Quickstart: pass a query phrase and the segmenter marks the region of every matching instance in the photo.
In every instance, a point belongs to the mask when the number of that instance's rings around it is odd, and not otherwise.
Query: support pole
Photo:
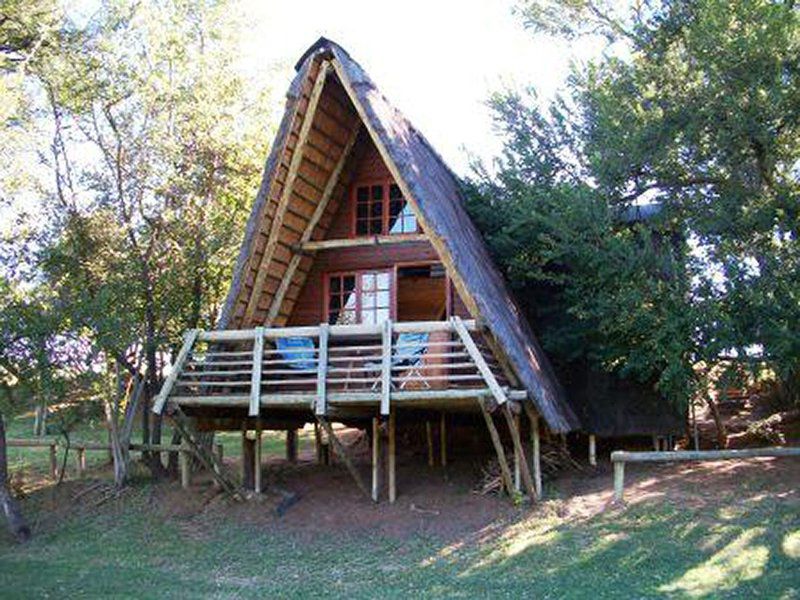
[[[426,435],[428,458],[428,467],[434,467],[435,463],[434,454],[433,439],[433,435],[432,426],[430,420],[426,420]]]
[[[254,465],[254,491],[259,495],[262,491],[262,448],[263,446],[262,441],[263,433],[260,422],[256,429],[255,440]]]
[[[86,468],[86,448],[81,448],[76,449],[76,459],[78,475],[78,478],[83,478]]]
[[[529,403],[523,401],[523,406],[529,419],[531,428],[532,464],[532,472],[537,499],[542,497],[542,477],[541,470],[540,447],[539,417]]]
[[[614,502],[623,502],[624,486],[624,469],[625,463],[621,461],[619,462],[614,462]]]
[[[253,490],[255,485],[254,478],[255,454],[255,441],[248,437],[248,432],[245,428],[242,432],[242,484],[245,489],[249,490]]]
[[[191,482],[191,466],[190,455],[188,445],[184,439],[181,439],[181,449],[179,453],[179,465],[181,481],[181,487],[184,489],[189,489]]]
[[[446,415],[443,411],[440,416],[440,461],[443,468],[447,466],[447,436],[446,419]]]
[[[378,502],[380,498],[381,476],[381,446],[380,448],[381,434],[380,419],[373,416],[372,423],[372,501]]]
[[[390,410],[388,423],[389,427],[388,450],[388,480],[389,488],[388,493],[389,499],[389,503],[392,504],[396,501],[397,490],[396,492],[396,414],[394,410]]]
[[[592,467],[597,465],[596,454],[596,438],[594,434],[589,434],[589,463]]]
[[[521,477],[520,456],[525,452],[521,452],[515,444],[514,449],[514,487],[516,492],[521,492]],[[519,415],[515,414],[513,418],[515,427],[520,432],[520,422]]]
[[[298,449],[298,443],[297,430],[291,429],[286,431],[286,458],[289,463],[297,463]]]
[[[520,433],[508,403],[508,401],[499,407],[504,416],[509,430],[514,447],[515,455],[517,455],[520,465],[521,477],[524,489],[532,501],[536,498],[536,493],[531,473],[528,467],[521,441]]]
[[[320,429],[318,423],[314,423],[314,433],[315,443],[316,459],[318,464],[323,464],[323,455],[321,435]]]
[[[486,408],[485,401],[481,398],[477,398],[493,443],[497,455],[504,487],[510,496],[513,495],[513,487],[511,473],[508,464],[503,446],[498,432],[493,421],[492,417]]]

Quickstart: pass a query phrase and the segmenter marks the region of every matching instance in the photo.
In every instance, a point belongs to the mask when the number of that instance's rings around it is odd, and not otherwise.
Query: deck
[[[230,408],[252,417],[268,417],[272,411],[291,411],[305,413],[306,417],[348,415],[389,415],[393,408],[404,407],[448,411],[480,412],[479,398],[498,403],[526,398],[526,391],[511,388],[502,367],[475,321],[456,318],[445,321],[405,322],[387,321],[379,325],[329,325],[205,331],[190,330],[156,401],[153,411],[161,413],[168,403],[194,410]]]

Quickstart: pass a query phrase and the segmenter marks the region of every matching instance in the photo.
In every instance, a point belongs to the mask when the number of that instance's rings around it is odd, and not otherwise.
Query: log
[[[330,423],[324,418],[318,417],[318,421],[323,429],[327,434],[329,441],[334,447],[337,453],[344,462],[346,467],[356,482],[358,487],[366,496],[371,498],[371,494],[365,483],[343,444],[337,438]]]
[[[615,451],[611,453],[611,462],[661,462],[741,459],[763,457],[781,457],[800,456],[800,447],[766,447],[762,448],[696,451],[639,452]]]
[[[499,434],[496,428],[491,415],[485,405],[485,401],[479,397],[478,402],[485,420],[492,441],[496,452],[499,464],[501,470],[501,474],[504,486],[510,496],[513,496],[513,484],[511,474]]]

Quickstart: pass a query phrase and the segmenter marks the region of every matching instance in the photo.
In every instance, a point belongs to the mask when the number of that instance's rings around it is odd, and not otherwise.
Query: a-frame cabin
[[[482,435],[488,430],[504,467],[507,463],[499,436],[512,440],[527,492],[538,486],[538,455],[526,459],[520,434],[520,418],[530,419],[535,436],[540,417],[551,432],[565,433],[580,426],[547,361],[466,212],[458,180],[424,138],[387,100],[357,63],[339,45],[322,38],[301,57],[287,97],[286,110],[263,174],[218,330],[189,332],[154,408],[176,407],[203,429],[292,430],[311,422],[332,435],[330,420],[372,430],[376,458],[382,420],[388,423],[390,500],[393,496],[393,444],[395,423],[445,421],[448,414],[473,415]],[[506,486],[510,486],[510,469],[503,469]]]

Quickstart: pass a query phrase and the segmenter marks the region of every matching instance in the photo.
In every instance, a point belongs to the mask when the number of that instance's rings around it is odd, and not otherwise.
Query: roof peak
[[[301,56],[295,65],[295,71],[299,72],[303,65],[309,57],[323,50],[331,51],[336,50],[350,57],[349,53],[339,44],[321,35],[318,40],[311,45]]]

